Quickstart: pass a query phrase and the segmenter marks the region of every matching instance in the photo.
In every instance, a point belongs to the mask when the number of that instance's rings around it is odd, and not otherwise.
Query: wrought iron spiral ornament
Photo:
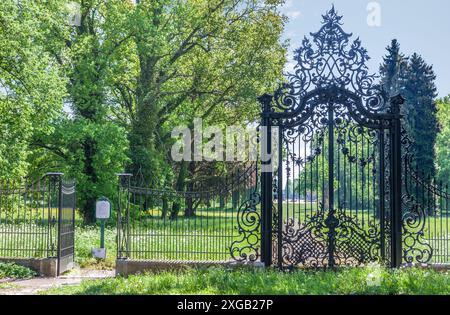
[[[419,263],[423,264],[431,261],[433,254],[433,248],[425,238],[424,233],[426,221],[426,213],[423,205],[414,194],[407,182],[410,181],[435,195],[439,196],[439,192],[437,191],[436,187],[429,183],[425,182],[412,166],[413,156],[411,153],[412,142],[408,136],[406,130],[402,127],[402,142],[404,167],[406,171],[402,175],[402,180],[404,188],[402,196],[402,230],[403,260],[407,263]],[[443,196],[448,198],[450,196]]]
[[[252,262],[256,261],[260,258],[261,234],[260,236],[261,222],[261,215],[258,207],[261,203],[261,194],[259,184],[259,178],[258,165],[256,162],[252,167],[251,175],[246,175],[247,177],[251,176],[256,178],[255,186],[247,201],[246,199],[239,207],[236,215],[237,223],[238,238],[232,242],[229,248],[230,255],[233,260],[241,262]],[[260,144],[260,126],[257,126],[256,135],[250,139],[250,143],[256,145]]]
[[[230,249],[231,257],[237,261],[255,261],[259,259],[260,253],[259,242],[260,244],[260,232],[259,234],[261,218],[257,208],[261,201],[260,192],[254,191],[251,195],[249,200],[243,203],[240,207],[237,214],[237,227],[239,234],[239,239],[232,242]]]

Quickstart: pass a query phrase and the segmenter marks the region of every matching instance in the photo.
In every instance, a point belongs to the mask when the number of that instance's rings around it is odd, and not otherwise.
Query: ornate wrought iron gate
[[[323,16],[323,27],[316,33],[311,33],[312,41],[306,38],[294,57],[296,61],[295,71],[273,95],[264,95],[260,100],[263,106],[263,117],[262,126],[267,127],[264,139],[271,155],[263,164],[271,164],[273,168],[262,173],[263,249],[262,258],[266,265],[276,264],[281,267],[303,266],[312,267],[343,265],[355,265],[376,261],[389,261],[391,266],[399,266],[402,260],[401,245],[401,212],[402,194],[400,105],[404,102],[400,95],[389,100],[381,87],[375,84],[375,75],[368,74],[366,62],[369,58],[359,39],[350,42],[351,34],[345,33],[342,28],[341,17],[333,9]]]
[[[58,263],[58,275],[73,268],[74,264],[75,248],[75,206],[76,202],[75,185],[75,181],[62,181],[61,186],[61,201],[59,211],[59,218]]]
[[[74,264],[74,258],[75,216],[76,194],[76,188],[75,181],[71,180],[63,180],[63,173],[48,173],[47,175],[49,179],[49,195],[52,200],[49,200],[49,207],[56,210],[57,226],[57,274],[59,275],[73,268]]]

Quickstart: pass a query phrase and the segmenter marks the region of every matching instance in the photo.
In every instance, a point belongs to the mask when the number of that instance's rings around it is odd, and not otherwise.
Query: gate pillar
[[[262,205],[261,209],[262,213],[261,236],[261,260],[264,264],[267,267],[272,265],[272,202],[273,204],[272,196],[272,192],[273,170],[271,166],[272,162],[272,137],[271,124],[269,116],[272,98],[269,94],[265,94],[258,98],[258,99],[262,106],[261,139],[261,181],[262,201]]]
[[[401,159],[402,155],[401,130],[401,122],[400,107],[404,102],[404,98],[400,95],[390,98],[391,112],[394,116],[392,121],[390,135],[391,139],[391,162],[390,164],[391,184],[391,259],[390,264],[392,268],[399,268],[402,262],[402,164]]]

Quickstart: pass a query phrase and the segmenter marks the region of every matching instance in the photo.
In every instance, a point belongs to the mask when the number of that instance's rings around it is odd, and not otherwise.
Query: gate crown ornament
[[[370,58],[365,48],[361,46],[361,42],[359,38],[350,43],[353,34],[345,32],[342,28],[342,16],[338,15],[334,7],[323,16],[322,26],[318,32],[310,34],[312,39],[305,37],[300,48],[295,51],[294,58],[296,62],[293,73],[287,74],[287,83],[282,84],[280,88],[275,92],[271,112],[290,113],[296,111],[302,111],[302,100],[309,93],[316,92],[324,96],[331,94],[326,91],[332,89],[334,96],[337,89],[352,95],[354,99],[359,98],[363,107],[368,111],[374,113],[381,113],[386,111],[389,104],[387,94],[380,85],[376,83],[377,75],[369,73],[366,63]]]

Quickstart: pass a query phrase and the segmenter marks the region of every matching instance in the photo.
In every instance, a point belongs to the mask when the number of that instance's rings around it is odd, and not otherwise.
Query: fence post
[[[396,268],[400,267],[402,260],[402,165],[401,160],[402,156],[401,131],[401,122],[400,107],[404,102],[402,95],[398,95],[391,98],[390,102],[392,114],[396,116],[392,121],[390,136],[391,136],[391,163],[390,167],[391,179],[391,257],[391,267]]]
[[[57,218],[57,232],[56,239],[57,245],[56,249],[57,267],[57,275],[59,275],[60,269],[60,264],[61,242],[61,236],[62,214],[62,179],[63,173],[53,172],[51,173],[46,173],[46,175],[49,179],[49,190],[50,198],[49,196],[50,204],[52,199],[51,192],[54,192],[57,184],[57,205],[58,209]],[[53,208],[51,204],[49,205],[50,211],[49,209],[50,213],[49,217],[52,217]],[[50,228],[51,230],[51,225]]]
[[[117,173],[118,179],[118,185],[117,208],[117,259],[124,259],[128,258],[129,246],[129,241],[128,237],[129,231],[129,199],[130,179],[133,174],[125,173]],[[126,192],[126,200],[125,216],[122,212],[121,199],[121,192],[125,186]],[[126,242],[125,243],[125,250],[123,247],[122,241]]]
[[[262,134],[262,140],[261,147],[262,151],[261,158],[261,173],[262,211],[261,234],[261,260],[265,265],[267,267],[272,265],[272,190],[273,170],[267,170],[272,162],[271,156],[272,150],[272,145],[271,124],[269,116],[272,96],[265,94],[258,99],[262,106],[262,121],[261,126],[263,127]],[[264,157],[269,158],[267,161]]]

